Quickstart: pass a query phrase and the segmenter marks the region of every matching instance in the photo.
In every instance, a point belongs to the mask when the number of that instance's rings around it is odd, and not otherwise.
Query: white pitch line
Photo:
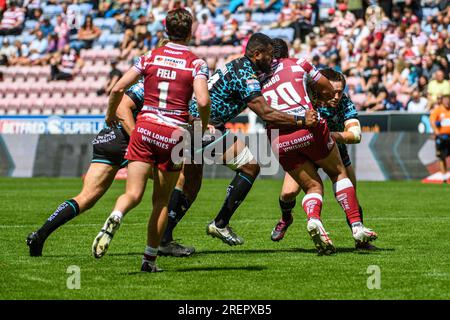
[[[391,217],[384,217],[365,219],[371,221],[389,221],[412,220],[450,220],[450,216],[445,216],[441,217],[401,217],[397,218]],[[101,223],[97,224],[90,223],[92,224],[69,224],[64,226],[64,228],[70,227],[74,228],[75,227],[101,227],[102,225]],[[27,225],[0,225],[0,229],[17,228],[32,228],[37,226],[35,225],[29,224]],[[345,220],[345,216],[343,214],[342,218],[325,218],[324,221],[335,221],[339,222]],[[147,225],[147,220],[142,222],[134,223],[124,223],[124,225],[132,226],[143,225]],[[238,223],[253,223],[256,221],[252,219],[240,219]],[[269,220],[268,218],[264,220]]]

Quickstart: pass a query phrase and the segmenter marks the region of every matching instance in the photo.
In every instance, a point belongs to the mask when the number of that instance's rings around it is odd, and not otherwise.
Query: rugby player
[[[273,49],[270,38],[260,33],[256,33],[251,36],[246,47],[245,55],[226,64],[224,68],[216,70],[209,80],[208,85],[212,103],[210,124],[215,127],[215,132],[206,133],[203,140],[203,153],[219,155],[219,161],[236,172],[235,177],[228,186],[225,200],[215,219],[207,225],[206,232],[210,236],[218,238],[230,246],[243,244],[244,240],[236,234],[229,225],[229,221],[250,190],[261,169],[247,146],[230,131],[225,128],[225,124],[237,116],[247,107],[253,111],[265,122],[276,126],[305,127],[314,127],[317,123],[317,113],[313,110],[309,110],[302,116],[285,114],[269,107],[262,94],[259,79],[266,74],[271,72]],[[203,164],[185,164],[176,187],[172,194],[169,206],[169,217],[168,224],[161,243],[166,243],[173,240],[172,232],[194,201],[201,187]],[[328,86],[323,86],[317,89],[323,96],[330,97],[334,94],[331,86],[328,82]],[[195,117],[200,116],[196,110],[196,100],[191,105],[191,114]]]
[[[99,132],[93,141],[93,158],[86,174],[84,178],[82,190],[77,196],[65,201],[58,206],[54,212],[38,230],[31,233],[27,238],[26,242],[29,247],[30,256],[41,256],[46,239],[57,229],[75,217],[93,207],[100,198],[104,195],[111,185],[118,170],[127,165],[128,161],[124,157],[128,144],[130,135],[134,128],[136,116],[142,107],[143,96],[143,82],[139,81],[128,89],[120,101],[117,111],[118,116],[122,119],[122,125],[116,128],[107,126]]]
[[[358,144],[361,140],[361,129],[355,105],[344,92],[346,84],[345,78],[343,74],[330,68],[320,70],[321,74],[326,76],[330,81],[335,91],[335,96],[324,105],[318,107],[319,115],[325,119],[330,130],[338,145],[338,149],[349,178],[356,189],[356,176],[347,149],[346,144]],[[282,215],[280,220],[272,231],[271,238],[274,241],[279,241],[283,239],[288,227],[292,224],[293,220],[292,211],[296,204],[296,197],[300,192],[300,187],[290,175],[286,174],[280,196],[279,203]],[[355,241],[355,248],[369,250],[376,248],[368,242]],[[359,207],[361,218],[361,222],[363,222],[363,211],[360,205]],[[309,96],[315,96],[314,91],[310,90]],[[351,225],[347,217],[347,223],[351,228]],[[313,105],[317,105],[315,102],[313,97]]]
[[[152,214],[149,220],[147,232],[147,244],[142,261],[141,272],[162,272],[155,263],[162,234],[167,222],[167,208],[170,196],[177,180],[183,163],[175,163],[171,152],[182,140],[189,119],[188,104],[194,92],[197,102],[198,113],[202,123],[202,131],[207,128],[210,111],[210,101],[207,84],[209,70],[206,62],[192,53],[187,46],[192,34],[192,16],[186,9],[176,9],[168,12],[166,19],[166,31],[171,42],[146,54],[120,79],[111,92],[106,122],[113,127],[121,121],[115,112],[126,88],[144,75],[144,104],[137,119],[136,126],[131,135],[130,142],[125,158],[129,160],[126,192],[118,198],[115,206],[93,244],[93,255],[98,258],[104,255],[114,234],[119,227],[123,216],[141,202],[149,175],[153,172]]]
[[[336,199],[343,209],[351,225],[354,239],[358,241],[371,241],[377,239],[377,234],[362,224],[359,206],[354,186],[348,176],[339,154],[335,139],[330,132],[325,120],[321,119],[316,127],[309,129],[280,129],[278,133],[269,127],[268,132],[274,152],[278,155],[279,161],[283,168],[298,185],[302,187],[306,194],[302,202],[302,206],[308,217],[307,230],[319,253],[328,255],[335,252],[336,250],[321,221],[323,186],[321,179],[314,165],[321,167],[331,179]],[[272,106],[284,112],[295,114],[303,114],[306,109],[312,109],[313,107],[307,93],[307,73],[316,79],[322,76],[310,63],[303,59],[299,61],[288,58],[288,49],[286,43],[280,39],[274,40],[275,56],[278,60],[278,65],[272,76],[263,87],[263,94]]]
[[[207,226],[207,234],[220,238],[224,242],[230,245],[238,245],[243,244],[243,239],[237,236],[228,225],[230,218],[248,193],[259,172],[260,168],[247,146],[230,131],[225,129],[225,123],[231,120],[248,107],[261,117],[266,122],[284,126],[299,127],[310,127],[317,124],[317,114],[314,110],[310,110],[303,116],[294,116],[279,112],[269,107],[262,95],[258,76],[271,71],[272,55],[273,50],[270,38],[262,34],[258,33],[252,36],[247,44],[245,56],[228,63],[223,70],[216,70],[208,82],[209,91],[211,98],[211,114],[209,127],[215,128],[204,134],[200,150],[194,150],[201,155],[205,152],[216,153],[216,159],[236,172],[235,176],[228,188],[225,201],[216,219]],[[176,186],[172,193],[169,205],[169,219],[161,243],[159,254],[179,256],[186,256],[192,254],[196,249],[177,244],[166,251],[161,250],[164,246],[173,242],[172,231],[195,200],[201,186],[202,178],[203,162],[201,158],[199,163],[192,163],[184,165]],[[101,252],[93,255],[100,256],[104,255],[114,234],[118,228],[118,222],[111,231],[108,231],[107,244],[102,246]],[[195,99],[189,108],[192,116],[199,118],[200,114],[197,110],[197,102]],[[331,87],[324,94],[330,96],[333,92]],[[112,218],[120,220],[117,216]]]

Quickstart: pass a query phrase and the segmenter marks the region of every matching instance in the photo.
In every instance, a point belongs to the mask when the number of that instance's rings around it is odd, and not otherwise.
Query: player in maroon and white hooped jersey
[[[269,128],[268,133],[272,138],[272,148],[277,155],[283,168],[302,188],[306,194],[302,202],[302,206],[308,217],[307,230],[320,254],[330,254],[335,252],[336,250],[321,221],[323,186],[322,181],[316,170],[316,165],[322,168],[330,178],[333,184],[333,189],[337,200],[345,212],[351,224],[354,237],[371,237],[370,241],[376,239],[377,235],[362,225],[358,202],[354,187],[349,178],[340,156],[337,146],[329,130],[325,120],[321,119],[316,127],[305,129],[280,129],[278,137]],[[307,93],[307,81],[313,81],[312,89],[317,93],[320,101],[331,99],[334,94],[334,90],[330,82],[324,77],[305,59],[288,59],[288,51],[286,43],[280,39],[273,39],[274,57],[278,59],[278,64],[273,74],[263,86],[263,94],[272,108],[288,113],[300,116],[304,114],[305,110],[313,108]],[[282,221],[285,225],[289,225],[293,221]]]
[[[175,9],[168,13],[166,19],[166,31],[171,42],[146,54],[123,76],[112,90],[106,121],[108,125],[116,125],[120,120],[115,114],[117,103],[127,87],[144,76],[144,104],[133,131],[125,158],[129,160],[126,192],[118,198],[114,209],[94,242],[93,252],[97,258],[104,255],[125,214],[140,203],[150,174],[153,173],[153,207],[148,226],[147,246],[144,254],[141,271],[160,272],[155,263],[161,237],[167,222],[169,198],[178,178],[183,163],[176,163],[172,156],[172,150],[181,142],[183,133],[189,119],[188,106],[194,92],[197,101],[203,130],[207,128],[210,110],[210,101],[207,83],[209,72],[206,62],[192,53],[186,45],[190,40],[192,25],[192,15],[184,9]]]

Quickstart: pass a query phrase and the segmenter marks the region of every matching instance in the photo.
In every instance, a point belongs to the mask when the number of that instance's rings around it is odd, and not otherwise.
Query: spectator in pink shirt
[[[62,15],[58,15],[56,19],[56,25],[54,31],[57,34],[58,38],[57,48],[58,50],[62,50],[65,45],[69,42],[69,28],[66,22],[63,18]]]
[[[196,45],[207,45],[207,46],[216,44],[216,28],[214,24],[209,19],[207,14],[202,14],[202,22],[199,23],[195,32],[195,36],[196,40],[195,41]]]

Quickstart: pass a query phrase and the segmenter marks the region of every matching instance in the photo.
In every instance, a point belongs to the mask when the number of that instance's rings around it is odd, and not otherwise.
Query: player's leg
[[[447,169],[448,171],[446,160],[449,155],[450,157],[450,138],[448,138],[441,136],[437,136],[435,142],[436,152],[436,156],[438,159],[439,164],[439,168],[441,175],[442,182],[445,183],[448,179],[450,182],[450,176],[448,176]]]
[[[271,241],[279,241],[283,239],[288,227],[292,224],[293,220],[292,210],[295,208],[297,195],[300,193],[300,186],[289,174],[285,174],[284,180],[281,192],[279,199],[279,203],[282,216],[274,228],[271,233]]]
[[[307,227],[307,231],[320,255],[327,255],[337,252],[325,229],[321,220],[321,215],[323,200],[323,184],[321,179],[313,162],[309,161],[305,161],[302,165],[288,172],[288,173],[295,181],[305,193],[302,202],[302,206],[308,218]]]
[[[354,168],[351,163],[347,165],[344,163],[346,171],[348,177],[352,183],[356,192],[357,187],[357,183],[356,176]],[[363,209],[360,204],[358,199],[359,209],[361,221],[363,224]],[[347,223],[351,228],[351,225],[348,219],[347,218]]]
[[[352,228],[353,236],[356,241],[366,242],[375,240],[377,238],[377,234],[363,225],[361,220],[361,216],[359,210],[359,204],[356,195],[356,191],[351,181],[348,176],[344,165],[338,151],[337,145],[334,145],[333,148],[327,157],[315,162],[326,172],[333,184],[333,188],[336,199],[343,209]]]
[[[220,239],[224,242],[230,245],[241,245],[245,241],[237,235],[229,226],[229,222],[232,216],[245,198],[252,187],[255,180],[259,174],[260,168],[247,146],[240,140],[234,136],[228,135],[226,139],[232,139],[233,143],[223,154],[223,162],[230,168],[236,172],[235,176],[229,185],[227,189],[226,197],[221,209],[214,220],[208,225],[206,230],[207,234]]]
[[[150,272],[154,272],[163,271],[157,267],[155,262],[162,237],[167,224],[168,212],[168,205],[171,194],[176,184],[179,175],[179,171],[173,172],[165,171],[155,168],[154,172],[152,204],[153,204],[152,213],[148,223],[147,244],[144,254],[141,269],[141,271]]]
[[[82,190],[78,195],[71,199],[65,201],[59,205],[53,213],[41,227],[41,228],[29,235],[27,239],[27,243],[30,248],[30,256],[38,256],[42,255],[42,250],[46,239],[57,229],[72,219],[94,206],[97,201],[101,198],[111,185],[118,170],[118,166],[114,166],[101,163],[91,163],[91,164],[84,178]]]
[[[184,216],[196,198],[201,186],[202,180],[203,167],[202,164],[185,164],[180,174],[170,198],[168,207],[169,213],[167,225],[162,238],[159,250],[159,255],[168,255],[180,257],[183,256],[189,256],[195,252],[195,247],[184,246],[174,241],[173,236],[173,231],[177,225]],[[189,181],[186,185],[185,181]]]
[[[130,161],[128,165],[128,173],[125,193],[120,196],[117,200],[114,208],[100,232],[94,240],[92,248],[93,253],[96,258],[101,258],[106,252],[115,233],[119,229],[123,216],[140,203],[153,165],[149,163],[138,161]]]

